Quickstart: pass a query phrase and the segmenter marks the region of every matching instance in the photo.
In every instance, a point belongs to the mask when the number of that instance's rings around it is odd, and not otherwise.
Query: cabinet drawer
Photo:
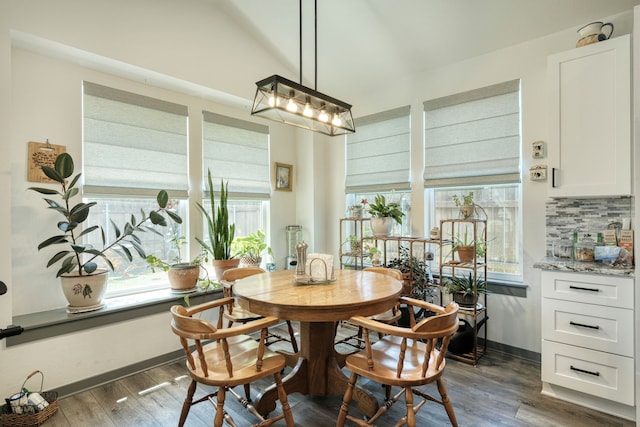
[[[634,301],[634,279],[625,277],[558,272],[542,271],[542,291],[543,297],[616,307],[633,309]]]
[[[634,405],[634,364],[631,358],[566,345],[543,340],[542,345],[542,381],[557,385],[618,402],[628,405]]]
[[[634,342],[633,335],[634,323],[633,310],[628,309],[614,308],[598,305],[571,302],[547,298],[543,298],[542,317],[542,338],[544,339],[611,353],[632,357],[634,353]]]

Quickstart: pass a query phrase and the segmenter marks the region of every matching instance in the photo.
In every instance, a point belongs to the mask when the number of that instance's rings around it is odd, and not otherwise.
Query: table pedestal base
[[[335,322],[300,322],[300,331],[301,343],[300,352],[295,355],[290,353],[286,354],[288,363],[291,367],[295,359],[295,364],[292,371],[283,379],[283,384],[287,394],[298,392],[307,395],[319,396],[336,394],[343,395],[347,387],[348,379],[341,370],[338,364],[334,347],[335,331]],[[359,411],[366,416],[372,416],[379,408],[378,402],[372,394],[356,386],[353,393],[353,400],[357,402]],[[259,413],[266,414],[276,409],[277,391],[274,384],[257,397],[255,406]],[[313,339],[313,346],[310,344]]]

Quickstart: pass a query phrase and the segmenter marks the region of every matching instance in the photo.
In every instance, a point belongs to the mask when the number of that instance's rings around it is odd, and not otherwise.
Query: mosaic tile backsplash
[[[563,239],[571,239],[575,230],[581,238],[585,234],[591,234],[595,240],[598,232],[605,230],[610,223],[615,222],[631,221],[634,215],[633,206],[635,201],[631,196],[622,198],[599,198],[579,199],[571,198],[549,199],[546,204],[546,254],[551,257],[552,241]],[[635,225],[631,222],[631,228],[635,230]]]

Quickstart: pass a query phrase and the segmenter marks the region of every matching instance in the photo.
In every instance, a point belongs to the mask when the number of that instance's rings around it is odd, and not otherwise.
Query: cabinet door
[[[631,195],[631,81],[630,36],[626,35],[553,55],[548,58],[548,73],[551,99],[550,112],[549,158],[551,175],[550,180],[550,197],[579,197]]]

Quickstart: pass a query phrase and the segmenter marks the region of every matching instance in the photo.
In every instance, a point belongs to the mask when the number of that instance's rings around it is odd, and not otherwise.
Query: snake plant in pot
[[[205,251],[213,257],[212,264],[218,281],[222,277],[222,273],[227,269],[237,267],[241,259],[233,257],[232,250],[232,244],[234,240],[235,230],[235,224],[229,224],[229,214],[227,205],[228,195],[228,181],[226,184],[221,179],[220,194],[220,198],[218,206],[216,207],[215,197],[212,180],[211,172],[209,169],[208,174],[208,184],[211,209],[210,213],[201,203],[196,202],[197,207],[201,212],[206,220],[209,242],[196,236],[196,239]]]
[[[109,269],[113,270],[114,266],[111,258],[115,253],[129,263],[133,260],[132,248],[143,260],[146,256],[139,234],[147,231],[162,235],[153,226],[167,226],[165,215],[178,224],[183,222],[179,215],[168,209],[169,198],[167,192],[162,189],[157,196],[157,208],[147,213],[141,210],[139,218],[132,214],[129,222],[120,227],[112,221],[111,225],[115,235],[110,242],[103,228],[97,225],[89,226],[83,225],[89,218],[91,208],[98,203],[94,202],[72,204],[73,198],[81,193],[77,186],[81,173],[74,175],[74,164],[72,156],[67,153],[61,153],[56,157],[54,166],[42,166],[43,173],[60,186],[59,190],[42,187],[29,187],[29,189],[45,195],[44,199],[49,208],[59,213],[64,218],[57,223],[59,233],[41,242],[38,246],[38,251],[53,246],[65,245],[63,249],[54,254],[47,263],[47,268],[59,264],[56,277],[60,277],[64,293],[69,303],[68,311],[102,307],[102,299],[106,290],[106,283]],[[102,248],[83,242],[90,234],[99,231],[101,235]],[[108,268],[98,268],[101,260]],[[51,199],[51,195],[57,197],[58,201]]]

